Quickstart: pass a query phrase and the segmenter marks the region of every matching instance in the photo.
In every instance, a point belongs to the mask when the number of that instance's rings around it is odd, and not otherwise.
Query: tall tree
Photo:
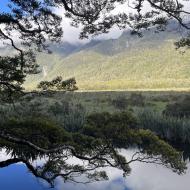
[[[47,50],[47,46],[46,41],[58,42],[61,38],[62,34],[62,29],[60,25],[61,21],[60,17],[54,13],[53,13],[51,4],[45,1],[29,0],[10,0],[9,2],[7,11],[0,12],[0,38],[2,43],[10,44],[14,48],[15,52],[10,55],[6,57],[0,56],[0,91],[3,92],[9,93],[17,92],[22,90],[21,86],[27,74],[32,74],[38,72],[38,66],[35,59],[35,51]]]

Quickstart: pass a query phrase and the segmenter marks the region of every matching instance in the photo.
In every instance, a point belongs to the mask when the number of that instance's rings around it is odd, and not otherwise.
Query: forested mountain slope
[[[53,53],[48,55],[46,54],[40,54],[38,57],[38,62],[41,66],[43,72],[38,75],[30,76],[24,85],[28,88],[34,88],[39,81],[44,80],[50,80],[57,76],[62,76],[66,79],[70,77],[75,77],[80,90],[115,90],[138,89],[188,89],[190,86],[190,51],[187,50],[184,54],[182,54],[174,48],[174,42],[179,38],[179,34],[176,32],[162,32],[158,34],[147,31],[142,38],[128,34],[130,32],[124,32],[118,39],[102,40],[94,40],[84,45],[79,44],[75,45],[68,44],[60,44],[60,46],[52,46]]]

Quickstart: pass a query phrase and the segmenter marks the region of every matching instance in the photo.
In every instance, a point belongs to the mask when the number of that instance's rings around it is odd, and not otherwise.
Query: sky
[[[0,0],[0,11],[8,11],[8,9],[7,4],[8,0]]]
[[[84,43],[90,40],[89,38],[89,40],[85,39],[81,41],[79,38],[80,32],[80,28],[77,28],[70,26],[70,20],[66,18],[63,18],[62,24],[64,33],[63,35],[63,39],[66,41],[69,41],[71,43],[80,42],[84,42]],[[114,28],[107,34],[103,34],[95,37],[95,39],[103,39],[118,38],[122,33],[122,31],[116,28]],[[61,15],[64,12],[62,11],[64,10],[60,9],[56,12]]]
[[[70,26],[70,20],[63,17],[63,19],[62,24],[64,33],[63,36],[63,41],[67,41],[71,43],[73,43],[80,42],[80,43],[84,42],[84,43],[88,41],[89,40],[85,40],[81,41],[79,38],[80,30],[82,29]],[[108,39],[113,38],[111,39],[118,38],[122,33],[122,31],[117,28],[112,28],[110,32],[108,34],[104,34],[100,35],[97,37],[94,38],[96,39]],[[7,12],[9,9],[7,8],[7,4],[9,0],[0,0],[0,12],[3,11]],[[181,0],[185,5],[186,9],[190,10],[190,2],[188,1]],[[118,6],[116,11],[119,12],[124,12],[122,11],[126,9],[126,6],[120,5],[122,6]],[[56,13],[59,15],[63,15],[64,13],[64,9],[62,8],[58,9],[56,9]],[[145,3],[144,9],[146,9],[147,11],[148,5],[147,7]]]

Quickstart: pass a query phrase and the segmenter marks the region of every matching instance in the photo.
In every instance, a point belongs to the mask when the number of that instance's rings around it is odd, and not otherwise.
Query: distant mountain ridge
[[[61,75],[63,78],[76,77],[79,89],[86,90],[115,90],[138,89],[190,89],[190,52],[188,51],[183,55],[176,51],[173,43],[181,36],[177,31],[155,33],[147,30],[142,38],[132,35],[126,30],[118,39],[100,40],[93,40],[85,44],[72,44],[65,42],[57,45],[51,46],[53,53],[49,55],[45,54],[39,54],[37,59],[43,71],[45,67],[45,77],[42,71],[41,74],[28,77],[25,86],[30,89],[35,87],[40,80],[50,80],[55,77]]]

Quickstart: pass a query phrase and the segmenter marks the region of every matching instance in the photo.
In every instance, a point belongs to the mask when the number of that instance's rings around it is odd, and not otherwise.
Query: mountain
[[[86,44],[78,44],[74,45],[67,43],[56,46],[52,46],[53,53],[48,55],[43,53],[38,55],[37,61],[41,66],[43,72],[38,75],[29,76],[25,84],[26,88],[30,89],[35,87],[40,80],[50,80],[57,76],[62,76],[66,79],[70,77],[75,77],[80,90],[115,90],[138,89],[190,89],[190,51],[187,50],[185,54],[182,54],[176,50],[173,44],[180,36],[178,32],[173,30],[169,32],[168,31],[157,33],[150,31],[146,31],[143,37],[140,37],[132,35],[128,31],[124,32],[118,39],[100,40],[93,40]]]
[[[49,49],[53,52],[51,53],[55,53],[60,55],[64,57],[69,55],[75,52],[75,50],[81,46],[80,44],[72,44],[68,42],[63,42],[65,43],[52,44],[48,45],[51,47]]]

